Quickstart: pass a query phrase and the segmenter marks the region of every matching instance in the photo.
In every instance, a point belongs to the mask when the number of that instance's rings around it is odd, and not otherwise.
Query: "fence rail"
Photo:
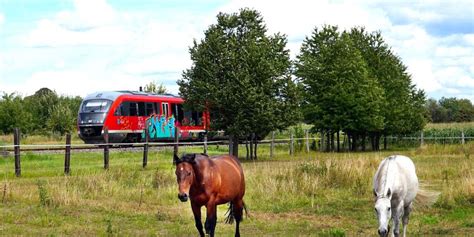
[[[202,141],[184,142],[178,140],[179,129],[175,131],[175,138],[173,142],[151,142],[146,138],[145,142],[133,143],[109,143],[107,130],[104,131],[105,142],[100,144],[71,144],[71,138],[70,133],[66,135],[66,144],[52,144],[20,145],[21,138],[19,129],[14,129],[14,145],[0,145],[0,155],[7,156],[10,152],[14,152],[15,164],[15,176],[21,177],[21,152],[59,151],[64,151],[65,156],[64,167],[64,174],[70,175],[70,161],[71,151],[78,150],[103,150],[104,162],[103,169],[109,169],[109,150],[128,148],[143,148],[143,167],[147,167],[149,147],[166,147],[173,148],[174,155],[178,153],[178,148],[186,146],[203,146],[203,153],[207,154],[208,145],[229,145],[229,141],[225,140],[217,141],[208,141],[206,135]],[[273,158],[276,144],[283,144],[288,145],[289,155],[295,155],[295,146],[309,154],[310,150],[310,139],[311,141],[311,146],[319,146],[321,149],[324,145],[324,138],[314,137],[310,137],[307,129],[303,137],[299,138],[295,138],[293,134],[290,134],[290,138],[282,138],[276,139],[273,131],[270,139],[257,141],[257,144],[270,144],[270,158]],[[462,144],[467,140],[474,140],[473,136],[464,136],[464,132],[460,136],[438,137],[424,137],[422,132],[419,136],[410,136],[404,137],[388,136],[384,139],[395,141],[404,140],[409,140],[414,141],[418,144],[423,145],[425,141],[437,141],[446,140],[457,141]],[[342,139],[337,145],[340,143],[345,147],[346,140]],[[247,144],[245,142],[240,144]]]

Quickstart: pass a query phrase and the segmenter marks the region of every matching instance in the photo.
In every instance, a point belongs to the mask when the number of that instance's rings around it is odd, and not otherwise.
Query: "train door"
[[[162,105],[161,109],[162,107],[162,117],[163,115],[166,119],[167,118],[169,117],[168,108],[168,103],[164,102],[163,101],[161,105]]]

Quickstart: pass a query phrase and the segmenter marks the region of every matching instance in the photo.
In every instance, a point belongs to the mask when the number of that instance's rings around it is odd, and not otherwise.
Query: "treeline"
[[[469,122],[474,121],[474,107],[470,100],[466,99],[448,98],[443,97],[438,102],[434,99],[428,99],[425,106],[428,113],[430,121],[434,123],[459,122]]]
[[[339,150],[339,135],[341,131],[348,136],[349,150],[356,150],[360,149],[365,150],[366,142],[370,144],[373,150],[379,150],[381,137],[391,135],[401,135],[421,130],[426,122],[424,118],[424,106],[425,96],[423,91],[415,89],[410,76],[407,72],[407,68],[398,57],[385,42],[379,32],[368,32],[363,28],[358,27],[347,30],[341,31],[335,26],[325,26],[320,29],[316,28],[310,36],[306,37],[297,59],[295,75],[299,78],[304,86],[304,100],[302,106],[306,121],[313,124],[326,137],[326,150]]]
[[[57,93],[47,88],[42,88],[33,95],[25,97],[15,94],[8,94],[4,93],[0,99],[0,133],[7,134],[12,133],[15,128],[20,128],[23,134],[34,134],[49,135],[56,134],[63,135],[68,132],[73,132],[76,128],[76,122],[78,110],[82,99],[81,97],[72,97],[58,96]]]
[[[404,64],[385,42],[379,32],[367,32],[362,26],[342,31],[336,26],[317,27],[304,41],[296,60],[291,62],[286,45],[288,40],[285,34],[268,34],[262,17],[258,11],[242,8],[238,13],[227,14],[221,12],[217,17],[217,23],[212,25],[205,31],[203,39],[194,43],[190,50],[192,66],[183,72],[183,77],[178,83],[188,106],[198,110],[205,105],[210,109],[213,129],[224,130],[232,139],[231,143],[240,140],[252,140],[265,137],[270,131],[287,127],[303,120],[307,123],[313,124],[316,132],[320,132],[324,138],[327,150],[339,150],[341,131],[345,134],[350,144],[350,150],[365,150],[366,142],[372,144],[372,149],[379,150],[381,137],[391,135],[401,135],[421,130],[425,124],[425,93],[416,89]]]

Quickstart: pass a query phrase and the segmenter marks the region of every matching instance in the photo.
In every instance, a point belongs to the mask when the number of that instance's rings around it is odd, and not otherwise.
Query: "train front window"
[[[87,113],[102,112],[100,113],[106,112],[108,111],[111,104],[111,101],[105,100],[88,100],[83,103],[81,110],[81,112]]]

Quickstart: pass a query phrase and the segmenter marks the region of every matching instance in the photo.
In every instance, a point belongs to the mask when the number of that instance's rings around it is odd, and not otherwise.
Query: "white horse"
[[[378,232],[381,237],[386,237],[390,231],[389,221],[391,217],[393,221],[393,236],[399,237],[399,226],[400,218],[402,218],[403,226],[403,236],[406,236],[406,232],[413,201],[414,201],[418,191],[418,179],[415,170],[415,166],[411,159],[405,156],[396,155],[385,158],[381,163],[373,179],[373,188],[375,199],[375,209],[379,224]]]

